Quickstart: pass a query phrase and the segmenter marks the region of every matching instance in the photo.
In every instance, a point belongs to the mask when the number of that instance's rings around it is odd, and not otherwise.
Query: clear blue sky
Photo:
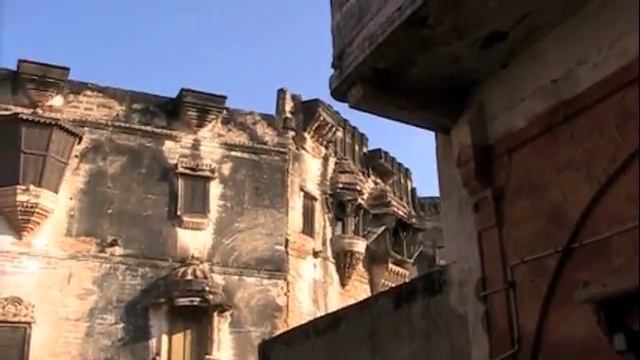
[[[328,80],[331,73],[331,42],[329,0],[44,0],[0,0],[0,65],[14,69],[18,57],[70,66],[72,78],[100,84],[174,96],[182,86],[228,95],[230,106],[274,113],[276,89],[285,87],[307,98],[319,97],[331,103],[370,137],[370,147],[384,147],[412,170],[420,195],[438,195],[434,137],[432,133],[355,111],[331,99],[328,88]]]

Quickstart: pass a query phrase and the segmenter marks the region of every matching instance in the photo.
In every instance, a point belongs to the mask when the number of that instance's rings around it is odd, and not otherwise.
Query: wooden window
[[[303,191],[303,204],[302,221],[303,219],[302,233],[308,236],[314,237],[315,227],[315,215],[316,199],[311,195]]]
[[[19,183],[20,179],[20,136],[19,125],[17,122],[7,121],[2,121],[0,124],[0,187],[15,185]]]
[[[206,216],[209,212],[209,192],[210,178],[203,176],[183,174],[179,174],[179,215],[199,215]]]
[[[24,123],[22,126],[22,154],[21,179],[20,183],[23,185],[32,185],[40,187],[45,162],[52,128],[41,124]]]
[[[3,360],[28,360],[28,348],[30,333],[30,326],[26,324],[4,323],[0,323],[0,353]]]
[[[53,129],[47,153],[46,161],[44,165],[43,175],[41,183],[42,187],[51,191],[57,192],[59,188],[69,159],[76,139],[58,129]]]
[[[68,162],[76,140],[75,136],[52,125],[25,121],[18,121],[14,119],[0,121],[0,176],[0,187],[18,185],[34,185],[54,192],[58,191]]]
[[[199,360],[203,359],[207,353],[207,344],[208,324],[206,323],[209,317],[194,309],[173,309],[170,318],[169,360]]]

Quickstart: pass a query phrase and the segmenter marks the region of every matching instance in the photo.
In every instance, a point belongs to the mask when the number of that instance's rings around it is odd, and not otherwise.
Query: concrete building
[[[262,346],[262,360],[307,359],[391,360],[420,359],[619,359],[640,357],[638,204],[638,0],[443,1],[405,0],[332,0],[333,72],[330,82],[332,96],[352,107],[433,131],[437,134],[437,152],[445,250],[449,265],[441,272],[428,275],[271,339]]]
[[[0,357],[4,360],[50,359],[55,360],[144,360],[247,360],[256,358],[257,344],[264,338],[409,280],[417,271],[413,264],[416,257],[433,258],[424,250],[438,244],[438,200],[417,197],[410,171],[383,149],[368,150],[367,137],[320,99],[305,100],[285,90],[278,90],[275,115],[228,108],[225,96],[183,88],[173,98],[70,80],[68,67],[20,60],[15,70],[0,69]]]

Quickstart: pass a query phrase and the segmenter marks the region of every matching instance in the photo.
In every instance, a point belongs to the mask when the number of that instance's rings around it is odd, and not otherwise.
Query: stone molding
[[[35,323],[35,306],[19,297],[15,296],[6,297],[0,298],[0,322],[23,323]]]

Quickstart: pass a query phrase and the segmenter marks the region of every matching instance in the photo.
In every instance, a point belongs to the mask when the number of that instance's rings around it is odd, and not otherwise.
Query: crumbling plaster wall
[[[213,270],[233,308],[228,330],[221,341],[228,344],[224,351],[225,359],[252,359],[259,341],[282,329],[286,299],[285,272],[286,182],[286,150],[278,145],[280,137],[272,118],[250,112],[231,110],[226,118],[194,133],[181,129],[154,104],[136,102],[113,89],[84,88],[73,82],[66,96],[70,100],[64,108],[41,111],[43,115],[67,119],[84,131],[84,140],[75,150],[59,193],[59,202],[54,212],[31,238],[19,240],[3,220],[0,229],[0,296],[19,296],[35,305],[37,319],[32,331],[31,356],[35,358],[66,359],[148,359],[148,316],[139,296],[148,286],[175,266],[172,262],[193,254],[206,257],[214,263]],[[218,173],[211,185],[211,225],[202,232],[177,228],[173,221],[175,194],[172,184],[173,171],[178,156],[187,156],[214,164]],[[18,96],[11,98],[2,90],[1,111],[32,112]],[[121,247],[105,249],[105,245],[112,239],[121,240]],[[3,81],[0,88],[5,89],[9,86]]]
[[[331,237],[333,233],[331,217],[333,213],[326,206],[325,198],[329,181],[336,158],[327,154],[325,149],[305,138],[303,147],[299,149],[292,149],[289,166],[288,209],[287,249],[288,253],[288,291],[289,297],[287,323],[287,327],[295,326],[364,298],[370,295],[368,277],[364,268],[360,266],[349,285],[343,289],[340,283],[331,251]],[[309,237],[301,233],[303,204],[302,191],[307,192],[317,198],[315,238]]]
[[[445,256],[451,264],[451,302],[456,308],[465,310],[468,316],[469,336],[473,345],[473,359],[485,359],[489,350],[485,331],[482,327],[483,309],[477,296],[481,269],[476,240],[477,236],[472,200],[463,186],[456,163],[471,146],[492,144],[529,124],[552,107],[575,96],[638,57],[638,2],[631,0],[615,0],[610,1],[595,1],[567,22],[555,29],[546,37],[515,58],[504,68],[479,85],[471,102],[450,134],[438,134],[437,140],[442,206],[442,219],[445,242]]]

